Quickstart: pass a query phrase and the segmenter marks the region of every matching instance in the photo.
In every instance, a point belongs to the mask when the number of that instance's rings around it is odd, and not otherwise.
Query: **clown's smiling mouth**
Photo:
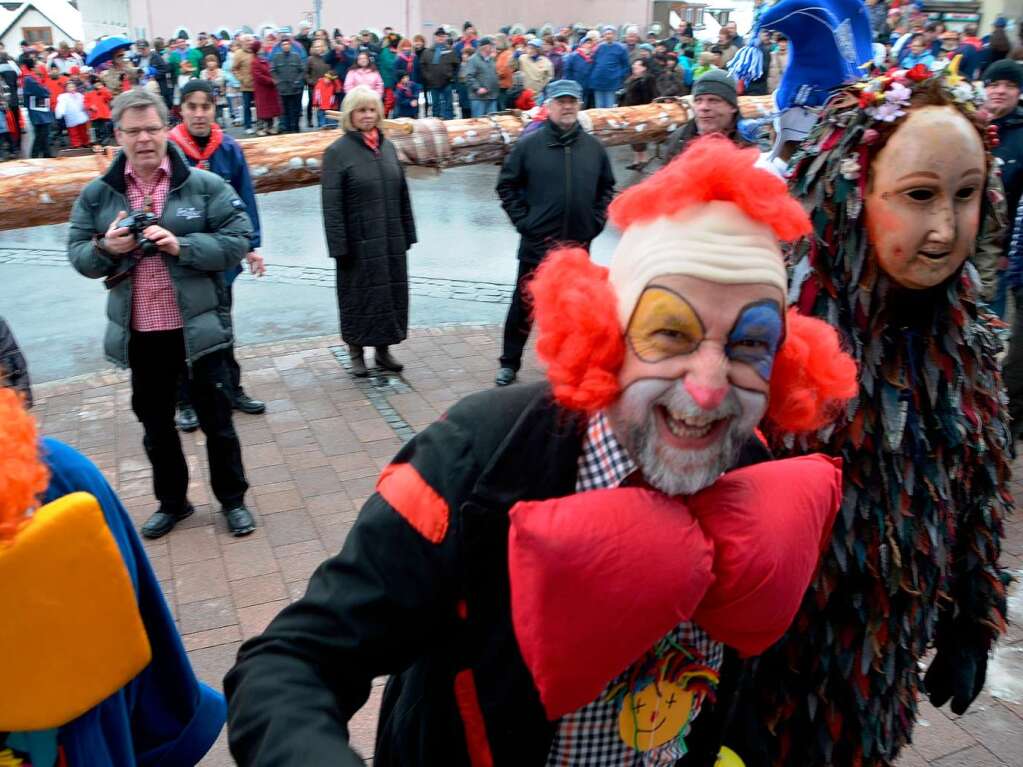
[[[950,255],[951,251],[931,252],[922,250],[918,251],[921,256],[927,259],[937,261],[944,259]]]
[[[666,716],[652,728],[648,729],[641,728],[637,727],[636,732],[640,734],[647,734],[655,732],[662,726],[666,723]]]
[[[665,426],[672,435],[681,440],[704,440],[716,435],[719,429],[725,426],[728,420],[727,418],[713,419],[706,417],[700,417],[686,416],[672,411],[663,405],[658,405],[656,409]]]

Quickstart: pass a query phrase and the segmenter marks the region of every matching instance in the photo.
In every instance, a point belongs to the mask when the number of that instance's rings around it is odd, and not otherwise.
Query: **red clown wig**
[[[19,527],[27,521],[29,513],[38,504],[38,499],[46,489],[49,475],[40,455],[35,422],[24,406],[20,396],[14,390],[4,387],[0,371],[0,445],[4,446],[0,454],[0,545],[12,539]]]
[[[546,365],[555,399],[566,408],[593,413],[611,404],[620,395],[618,372],[624,359],[625,344],[617,316],[617,297],[608,280],[608,269],[592,263],[587,252],[577,247],[555,250],[538,269],[530,287],[537,330],[537,354]],[[780,240],[793,240],[810,232],[810,220],[797,202],[788,195],[784,182],[769,172],[753,167],[759,155],[755,149],[741,149],[720,136],[699,139],[681,156],[649,179],[621,194],[610,206],[610,218],[619,229],[678,213],[714,200],[734,203],[752,219],[770,225]],[[842,351],[837,332],[826,323],[788,311],[785,340],[776,357],[771,377],[770,400],[765,419],[782,432],[803,433],[817,430],[833,420],[840,409],[858,390],[856,365],[850,356]]]

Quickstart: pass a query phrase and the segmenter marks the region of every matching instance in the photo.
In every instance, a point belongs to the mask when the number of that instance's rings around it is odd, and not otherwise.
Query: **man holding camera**
[[[116,138],[122,149],[104,175],[88,184],[73,206],[67,254],[75,269],[89,278],[104,278],[108,290],[105,354],[112,362],[131,369],[133,410],[144,429],[144,445],[153,468],[153,485],[160,507],[140,530],[145,537],[158,539],[195,510],[187,500],[188,472],[174,420],[178,375],[187,374],[200,425],[206,436],[211,483],[232,535],[249,535],[256,525],[243,500],[247,489],[240,444],[232,422],[232,406],[225,350],[233,343],[225,272],[234,269],[250,249],[251,224],[243,202],[229,185],[214,173],[190,168],[178,149],[168,146],[167,107],[162,99],[139,88],[118,95],[111,106]]]

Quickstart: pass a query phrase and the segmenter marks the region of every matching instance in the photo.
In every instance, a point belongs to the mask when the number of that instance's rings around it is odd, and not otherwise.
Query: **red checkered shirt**
[[[170,273],[162,257],[143,257],[139,249],[130,254],[140,260],[133,274],[132,329],[143,332],[172,330],[182,328],[183,323]],[[170,161],[166,155],[151,180],[147,182],[137,175],[130,162],[126,164],[125,175],[127,197],[132,211],[147,210],[158,216],[162,214],[170,189]]]

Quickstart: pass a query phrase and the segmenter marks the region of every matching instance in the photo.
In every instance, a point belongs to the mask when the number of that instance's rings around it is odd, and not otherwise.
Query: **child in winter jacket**
[[[416,119],[419,115],[419,107],[422,91],[421,86],[413,81],[408,73],[403,72],[395,88],[396,105],[395,116]]]
[[[84,95],[85,107],[89,115],[93,129],[95,142],[103,145],[112,136],[110,123],[111,119],[110,104],[113,98],[113,94],[97,76],[93,75],[91,88]]]
[[[63,120],[68,132],[71,148],[86,147],[89,143],[89,117],[85,107],[83,94],[78,91],[74,82],[69,80],[65,84],[66,91],[59,95],[55,109],[55,115],[58,120]]]
[[[337,122],[327,118],[326,111],[337,109],[338,96],[341,92],[341,82],[335,71],[331,69],[318,79],[313,92],[313,104],[317,111],[317,125],[324,128],[337,128]]]

